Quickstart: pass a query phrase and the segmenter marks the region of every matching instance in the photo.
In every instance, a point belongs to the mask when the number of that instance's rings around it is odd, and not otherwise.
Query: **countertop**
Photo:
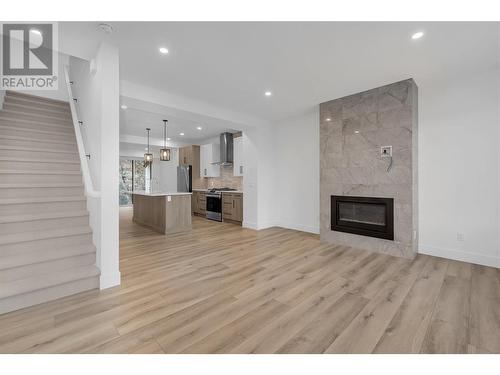
[[[234,193],[243,194],[243,191],[235,190],[231,191],[222,191],[222,193]],[[193,191],[196,191],[207,192],[211,189],[193,189]]]
[[[154,192],[138,191],[134,191],[129,193],[131,193],[131,194],[147,196],[167,196],[186,195],[192,195],[192,193],[190,192]]]

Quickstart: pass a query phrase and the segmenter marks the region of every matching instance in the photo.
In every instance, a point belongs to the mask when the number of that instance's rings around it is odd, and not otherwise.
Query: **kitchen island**
[[[153,230],[163,234],[170,234],[188,231],[192,230],[191,215],[191,193],[187,192],[160,192],[152,193],[144,191],[135,191],[131,193],[133,196],[133,221],[138,224],[145,226]]]

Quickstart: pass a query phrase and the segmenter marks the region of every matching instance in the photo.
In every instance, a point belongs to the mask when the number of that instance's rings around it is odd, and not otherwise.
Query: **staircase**
[[[99,270],[95,267],[96,250],[92,242],[92,232],[90,228],[78,153],[69,104],[64,102],[8,91],[0,115],[0,314],[99,287]]]

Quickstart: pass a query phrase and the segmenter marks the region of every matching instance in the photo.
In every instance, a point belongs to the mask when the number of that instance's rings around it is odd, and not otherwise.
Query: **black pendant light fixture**
[[[146,128],[148,135],[147,147],[147,151],[144,155],[144,158],[145,166],[147,166],[151,164],[153,160],[153,155],[154,154],[150,153],[150,128]]]
[[[160,160],[163,161],[170,161],[170,155],[171,151],[170,149],[166,147],[167,135],[167,126],[168,120],[163,120],[164,124],[164,146],[160,151]]]

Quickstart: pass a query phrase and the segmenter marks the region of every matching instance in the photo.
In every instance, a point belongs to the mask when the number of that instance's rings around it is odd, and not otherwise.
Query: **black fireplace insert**
[[[331,196],[331,230],[379,238],[390,240],[394,240],[394,215],[393,198],[358,197],[356,196]]]

